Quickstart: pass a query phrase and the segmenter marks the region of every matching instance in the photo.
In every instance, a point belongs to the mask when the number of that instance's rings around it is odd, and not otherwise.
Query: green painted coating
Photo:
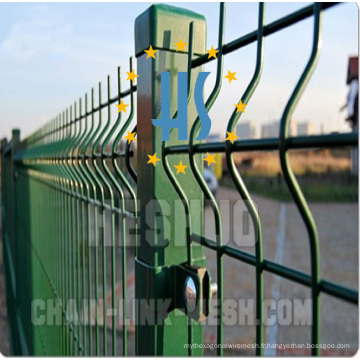
[[[170,167],[169,160],[166,156],[165,147],[166,149],[166,141],[162,141],[162,159],[165,172],[177,193],[182,202],[184,209],[185,217],[186,235],[187,257],[187,264],[192,265],[192,259],[193,255],[192,250],[191,235],[192,231],[191,222],[190,205],[186,193],[178,181],[175,174],[171,171]],[[191,22],[189,32],[189,59],[192,59],[193,53],[194,22]],[[188,321],[187,327],[188,333],[188,343],[190,344],[194,343],[193,339],[192,320],[189,316]],[[188,59],[188,99],[187,103],[189,104],[191,96],[191,82],[192,84],[191,68],[189,68],[190,61]],[[193,348],[189,347],[188,352],[188,356],[192,356],[192,349]],[[173,118],[177,118],[178,111],[177,110]]]
[[[194,150],[195,140],[201,125],[201,121],[198,116],[191,129],[189,140],[189,160],[191,168],[198,183],[206,199],[208,200],[214,215],[215,225],[215,232],[217,248],[217,277],[218,289],[217,293],[218,307],[217,344],[223,344],[223,260],[221,251],[222,243],[222,236],[221,217],[220,210],[214,196],[204,180],[202,173],[202,169],[198,167]],[[223,76],[223,55],[220,49],[217,58],[217,68],[215,85],[210,95],[205,104],[207,112],[209,112],[220,92]],[[224,41],[225,15],[225,3],[220,3],[219,30],[218,48],[221,49]],[[222,345],[217,348],[217,354],[221,356],[223,353]],[[192,61],[191,57],[188,61]]]
[[[285,140],[286,149],[326,148],[353,146],[358,146],[358,132],[351,132],[349,133],[328,134],[320,135],[301,136],[293,137],[287,137]],[[260,151],[279,150],[279,142],[278,138],[263,138],[261,139],[253,139],[235,140],[232,146],[233,151],[239,152],[248,151]],[[202,153],[211,152],[220,153],[225,152],[226,144],[223,142],[213,142],[195,145],[193,150],[197,153]],[[188,153],[188,146],[186,145],[166,147],[165,148],[166,155],[171,154]]]
[[[106,142],[109,137],[99,125],[95,127],[93,95],[92,99],[92,126],[88,127],[87,112],[87,96],[85,96],[85,117],[82,112],[82,100],[79,101],[79,115],[76,110],[77,104],[65,112],[54,119],[40,131],[15,147],[18,131],[14,132],[11,164],[16,165],[16,170],[8,168],[12,173],[16,173],[18,178],[15,193],[15,203],[20,203],[20,199],[32,207],[21,206],[16,218],[22,217],[24,223],[28,223],[32,218],[31,214],[38,214],[40,210],[42,215],[35,217],[31,226],[18,227],[20,235],[11,234],[12,238],[18,237],[31,240],[30,251],[13,250],[11,252],[27,259],[26,254],[35,254],[32,271],[27,271],[28,276],[35,272],[40,276],[27,280],[37,298],[49,299],[54,298],[57,303],[64,304],[72,298],[76,301],[69,307],[72,312],[68,313],[66,308],[60,305],[60,314],[64,322],[61,326],[55,327],[49,326],[33,327],[28,316],[23,315],[22,321],[17,317],[12,323],[17,324],[17,334],[13,336],[19,343],[13,353],[24,354],[83,355],[92,354],[92,326],[75,322],[75,313],[82,299],[88,298],[90,303],[93,294],[91,256],[86,267],[86,251],[93,252],[90,240],[92,232],[97,239],[97,207],[105,209],[105,202],[97,201],[102,187],[106,186],[106,179],[96,174],[96,167],[87,160],[97,161],[98,157],[93,148],[100,135],[104,134],[105,139],[101,153],[105,153]],[[113,246],[111,259],[112,277],[111,288],[115,289],[114,267],[115,262]],[[106,354],[107,349],[101,345],[99,336],[97,336],[96,351]],[[112,352],[115,356],[116,337],[116,326],[112,331]],[[25,292],[20,301],[27,305],[28,293],[19,287],[19,292]],[[127,350],[127,338],[125,332],[123,348],[124,355]],[[53,241],[48,241],[46,234],[54,233]],[[116,162],[116,148],[114,145],[113,162]],[[96,294],[100,283],[95,279]],[[18,273],[13,278],[26,278]],[[96,323],[96,330],[100,336],[100,327]],[[118,208],[109,209],[113,215]],[[116,302],[112,293],[112,306]],[[112,133],[120,131],[115,126]],[[102,268],[106,267],[106,262],[102,261]],[[104,271],[102,285],[106,292],[104,282]],[[121,134],[125,131],[127,127],[122,127]],[[126,270],[122,276],[126,281]],[[88,242],[84,241],[85,234],[88,238]],[[25,200],[31,196],[32,202]],[[21,267],[15,267],[17,271],[21,271]],[[95,267],[95,275],[100,274]],[[25,344],[20,350],[20,342]],[[107,174],[103,163],[104,171],[103,176]],[[107,336],[102,331],[104,340]],[[89,157],[90,147],[93,151]],[[21,242],[13,242],[18,246]],[[92,203],[96,204],[92,210]],[[125,300],[126,290],[123,296]]]
[[[134,114],[134,92],[137,86],[132,83],[127,91],[121,92],[119,69],[117,96],[111,99],[109,78],[106,103],[102,103],[99,90],[99,103],[96,107],[92,88],[90,111],[86,94],[83,112],[82,99],[21,142],[19,130],[14,130],[11,141],[1,140],[2,229],[6,296],[12,355],[74,356],[117,355],[118,344],[115,323],[118,315],[112,315],[112,330],[108,333],[99,322],[99,306],[92,307],[91,299],[99,300],[111,288],[111,306],[116,301],[117,271],[121,267],[122,301],[127,298],[126,240],[131,240],[125,231],[128,221],[135,221],[135,228],[141,225],[140,240],[134,235],[136,262],[136,297],[141,298],[172,296],[168,280],[186,264],[206,266],[201,248],[205,247],[217,253],[218,300],[223,301],[223,257],[227,256],[256,267],[256,316],[261,321],[262,275],[265,271],[311,288],[313,301],[312,343],[320,344],[320,292],[324,293],[358,306],[358,291],[320,278],[320,257],[316,225],[288,161],[287,150],[322,147],[358,146],[358,133],[288,137],[288,130],[291,116],[317,63],[320,42],[321,12],[335,4],[322,3],[308,6],[264,26],[265,5],[259,4],[259,21],[257,30],[224,45],[225,6],[221,3],[216,84],[205,105],[209,111],[219,93],[222,80],[222,64],[224,55],[257,41],[257,57],[254,75],[241,99],[245,104],[249,101],[260,79],[263,60],[263,38],[300,21],[314,15],[314,33],[312,53],[306,67],[289,100],[282,116],[279,139],[238,140],[234,142],[201,143],[194,141],[200,125],[191,95],[199,66],[210,61],[205,54],[205,19],[197,14],[165,5],[154,5],[136,20],[136,53],[141,74],[138,82],[138,123],[131,132],[138,131],[138,162],[137,171],[132,167],[130,143],[123,154],[117,150],[125,133],[132,125]],[[239,174],[233,164],[233,152],[278,150],[285,179],[306,226],[310,241],[311,275],[263,258],[260,219]],[[197,154],[205,152],[225,153],[230,173],[241,196],[245,200],[257,230],[256,252],[252,254],[222,243],[220,214],[217,204],[202,177],[203,158]],[[161,142],[160,131],[154,130],[149,119],[158,117],[160,111],[159,74],[170,69],[173,74],[188,70],[190,142],[178,142],[174,133],[169,142]],[[168,317],[174,326],[138,326],[136,330],[136,354],[169,355],[201,355],[201,349],[185,349],[182,344],[203,341],[202,327],[175,309]],[[152,198],[169,201],[182,200],[176,222],[181,230],[175,233],[163,220],[168,219],[165,205],[160,203],[161,217],[151,217],[155,230],[163,230],[163,236],[147,233],[143,205],[139,225],[137,216],[137,195],[130,177],[138,182],[137,191],[141,200]],[[31,318],[32,300],[50,300],[56,305],[55,318],[61,319],[57,327],[43,323],[35,327]],[[209,200],[214,214],[217,235],[214,240],[203,237],[203,194]],[[130,95],[130,112],[123,125],[120,114],[113,122],[109,106]],[[78,323],[74,312],[83,300],[87,303],[86,314],[90,319],[95,311],[95,325]],[[155,55],[162,61],[146,60],[142,51],[151,45],[160,50]],[[122,355],[128,355],[128,332],[125,322],[122,326]],[[181,160],[190,165],[185,176],[173,173],[173,167]],[[163,161],[155,168],[147,164],[147,154],[156,152]],[[189,53],[175,51],[174,44],[181,38],[189,43]],[[240,116],[234,112],[226,130],[233,131]],[[259,323],[256,328],[256,343],[263,342],[263,328]],[[218,343],[224,342],[221,315],[217,329]],[[176,119],[176,92],[172,92],[171,112]],[[121,261],[115,257],[114,243],[121,243]],[[192,199],[200,200],[200,208],[195,210],[189,205]],[[109,258],[103,245],[107,238],[111,246]],[[101,111],[107,109],[107,119],[103,123]],[[127,173],[118,160],[124,156]],[[120,227],[116,225],[116,214],[120,214]],[[106,152],[113,138],[111,153]],[[126,301],[121,310],[127,314]],[[76,301],[67,306],[71,298]],[[106,303],[102,303],[104,316]],[[176,224],[173,216],[170,224]],[[150,210],[154,216],[155,206]],[[154,314],[160,315],[157,307]]]
[[[227,165],[232,179],[248,210],[254,225],[254,233],[256,237],[255,244],[256,259],[255,263],[256,271],[256,342],[259,346],[255,349],[258,356],[263,354],[263,348],[260,346],[263,342],[263,291],[263,259],[262,236],[262,230],[260,218],[257,210],[236,167],[233,157],[232,143],[228,140],[225,145]],[[265,4],[260,2],[259,7],[257,45],[256,65],[253,76],[245,92],[241,98],[242,103],[247,105],[260,80],[263,66],[263,51],[264,45],[263,38],[263,33],[265,18]],[[227,134],[235,131],[235,127],[242,113],[235,109],[230,119],[226,130]]]
[[[279,153],[281,166],[285,179],[294,201],[298,208],[307,230],[309,236],[311,263],[311,280],[312,302],[312,329],[311,338],[312,344],[316,345],[320,344],[320,315],[320,262],[319,243],[316,225],[311,212],[290,165],[285,141],[289,133],[289,127],[292,115],[304,90],[314,71],[318,61],[321,44],[321,33],[322,13],[320,3],[314,3],[314,27],[313,44],[311,54],[307,64],[285,108],[280,125]],[[319,355],[321,349],[315,345],[312,349],[312,355]]]
[[[161,300],[167,285],[161,276],[156,277],[156,281],[143,281],[141,263],[151,267],[154,274],[161,274],[164,267],[171,265],[179,265],[187,263],[199,264],[204,262],[201,248],[197,247],[189,251],[189,226],[203,232],[203,214],[202,203],[196,214],[192,215],[190,221],[183,209],[187,204],[179,200],[184,199],[202,201],[201,191],[193,186],[195,179],[190,171],[176,176],[178,187],[174,186],[173,178],[169,172],[181,161],[188,165],[187,156],[175,156],[168,162],[158,162],[156,167],[148,163],[148,155],[156,154],[161,160],[163,145],[161,139],[161,129],[151,125],[151,118],[158,118],[161,110],[160,93],[160,79],[162,71],[170,71],[173,88],[170,101],[171,117],[176,116],[177,110],[177,72],[188,70],[188,54],[173,51],[173,42],[178,42],[181,37],[184,42],[189,38],[189,26],[193,22],[194,37],[201,43],[201,51],[205,51],[205,21],[197,16],[180,15],[176,8],[171,14],[173,8],[155,5],[138,17],[135,26],[135,48],[143,50],[149,47],[140,40],[141,34],[147,33],[165,39],[164,46],[156,54],[156,59],[146,59],[146,54],[136,51],[138,60],[137,71],[141,75],[138,79],[137,93],[138,113],[137,129],[138,137],[138,154],[137,163],[138,195],[140,203],[140,235],[137,256],[135,295],[140,304],[137,308],[137,319],[141,319],[146,309],[141,304],[141,300],[147,300],[150,295]],[[173,326],[161,323],[154,326],[140,325],[136,326],[136,355],[188,355],[188,350],[185,346],[191,337],[197,343],[202,342],[202,326],[197,324],[189,326],[187,316],[178,314],[178,309],[167,315]],[[188,105],[189,128],[196,118],[195,104],[192,98]],[[176,131],[171,131],[169,145],[185,143],[177,140]],[[167,214],[166,221],[162,222],[157,212]],[[202,349],[193,349],[193,355],[202,354]],[[198,159],[198,166],[202,167],[202,160]],[[195,80],[199,69],[193,73]],[[190,91],[196,84],[192,81]],[[154,230],[159,230],[157,235]],[[183,192],[179,193],[180,188]]]
[[[185,9],[163,4],[157,4],[151,6],[143,13],[136,18],[135,25],[135,52],[136,58],[151,46],[155,49],[163,49],[167,51],[176,51],[177,48],[175,44],[180,38],[184,41],[189,38],[189,26],[190,22],[194,22],[195,33],[201,35],[194,38],[193,49],[194,54],[201,55],[205,52],[205,44],[203,36],[205,33],[206,22],[205,17],[194,12]]]

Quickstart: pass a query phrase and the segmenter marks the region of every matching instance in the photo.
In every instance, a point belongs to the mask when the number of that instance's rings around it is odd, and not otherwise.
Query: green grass
[[[345,174],[319,175],[308,174],[301,177],[297,177],[301,188],[307,200],[313,202],[358,202],[358,183],[357,179]],[[256,175],[243,175],[243,179],[249,192],[255,194],[281,201],[293,201],[290,193],[284,179],[275,177]],[[220,181],[220,185],[229,188],[236,188],[229,175],[225,175]]]

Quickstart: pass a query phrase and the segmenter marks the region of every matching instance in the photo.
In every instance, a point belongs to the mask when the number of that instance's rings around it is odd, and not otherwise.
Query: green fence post
[[[12,250],[15,273],[15,314],[18,339],[18,343],[15,350],[17,355],[25,355],[29,353],[29,345],[26,340],[24,325],[24,317],[30,317],[29,311],[27,311],[30,307],[25,310],[28,299],[26,299],[24,283],[23,270],[24,265],[20,255],[24,250],[24,244],[22,243],[17,235],[18,229],[18,220],[17,207],[22,205],[17,202],[16,189],[16,182],[18,178],[18,173],[15,162],[15,156],[20,144],[20,129],[12,129],[11,164],[10,175],[11,181],[11,193],[12,205],[10,217],[11,217],[11,235],[9,238]]]
[[[8,224],[9,238],[12,255],[15,268],[15,270],[17,266],[16,259],[16,225],[15,221],[16,217],[16,202],[14,201],[15,189],[15,179],[17,176],[15,169],[15,155],[16,149],[20,141],[20,129],[13,129],[12,132],[11,146],[10,155],[10,166],[8,175],[8,179],[9,185],[8,191],[9,197],[13,200],[8,202],[9,207],[8,211]],[[16,285],[16,298],[17,296],[17,291],[18,285]],[[15,278],[17,279],[17,275]]]
[[[167,303],[161,300],[175,300],[169,290],[174,285],[173,278],[169,275],[171,266],[187,263],[187,245],[189,241],[186,231],[186,216],[181,202],[164,169],[163,160],[158,161],[155,166],[149,162],[149,155],[157,154],[157,158],[162,159],[161,127],[152,126],[152,119],[159,119],[161,110],[161,72],[171,72],[170,112],[173,117],[177,111],[177,73],[187,71],[189,44],[185,45],[185,51],[176,52],[178,41],[189,43],[189,29],[192,21],[194,34],[193,51],[195,57],[205,52],[206,24],[204,16],[186,10],[161,4],[151,6],[135,20],[135,50],[137,61],[138,86],[137,91],[137,132],[138,154],[137,160],[138,176],[138,197],[140,204],[140,234],[135,274],[136,278],[135,290],[136,300],[136,355],[188,355],[189,351],[186,346],[189,342],[189,332],[193,342],[202,343],[202,327],[196,323],[188,325],[188,317],[176,309],[167,314]],[[185,173],[174,175],[192,205],[197,206],[197,210],[191,213],[191,228],[202,234],[203,215],[203,196],[190,170],[188,155],[181,154],[173,156],[169,160],[169,169],[176,174],[175,166],[181,161],[186,166]],[[190,252],[193,265],[205,264],[201,247],[197,246]],[[188,105],[188,131],[196,118],[197,112],[192,98]],[[166,145],[187,144],[187,141],[177,141],[177,131],[173,130]],[[192,94],[197,74],[203,69],[199,66],[192,74],[190,89]],[[143,52],[151,47],[156,50],[154,59]],[[202,355],[202,350],[193,350],[194,355]],[[199,168],[203,166],[202,161],[199,157]]]
[[[4,189],[2,193],[3,208],[4,214],[3,213],[4,225],[3,235],[4,253],[4,264],[7,280],[7,288],[10,294],[7,299],[7,303],[11,328],[11,347],[12,355],[25,355],[29,352],[25,338],[23,325],[19,303],[23,299],[19,294],[20,289],[24,286],[19,279],[18,273],[20,266],[18,259],[18,245],[16,235],[17,230],[16,215],[15,184],[17,174],[15,166],[15,154],[20,142],[20,130],[14,129],[12,132],[12,137],[10,147],[2,150],[6,152],[6,154],[3,153],[2,178],[2,185]]]
[[[18,173],[16,169],[15,160],[15,154],[17,150],[18,146],[20,142],[20,129],[12,129],[12,137],[11,144],[12,142],[11,151],[11,178],[12,182],[11,189],[11,196],[13,200],[12,208],[10,217],[12,218],[11,223],[12,230],[11,231],[11,243],[13,247],[13,258],[15,266],[16,274],[16,279],[19,279],[18,272],[21,267],[17,260],[18,254],[17,232],[17,228],[16,219],[17,218],[16,209],[17,205],[16,200],[16,181],[18,177]],[[16,280],[16,298],[18,299],[20,289],[23,285]],[[17,308],[18,310],[18,303]]]
[[[9,167],[11,159],[9,155],[11,155],[11,148],[9,151],[9,144],[6,138],[1,140],[1,201],[2,209],[1,207],[2,215],[2,245],[3,259],[4,279],[6,296],[7,316],[8,326],[9,324],[10,351],[11,355],[18,354],[18,340],[16,323],[15,288],[15,282],[14,265],[12,260],[12,256],[9,244],[9,227],[10,221],[7,213],[9,210],[8,204],[10,200],[8,194],[11,184],[11,178],[9,178]]]
[[[8,228],[9,233],[8,239],[12,256],[11,256],[14,267],[14,277],[15,281],[14,294],[15,295],[14,302],[14,314],[16,326],[16,344],[14,347],[14,355],[23,355],[20,340],[21,317],[19,303],[21,301],[19,298],[19,291],[21,284],[19,281],[19,272],[18,251],[18,247],[16,235],[17,230],[16,221],[16,211],[15,182],[18,175],[15,168],[15,154],[17,147],[20,142],[20,129],[13,129],[12,133],[10,159],[10,166],[8,180],[10,185],[8,189],[9,193],[9,198],[7,214]]]

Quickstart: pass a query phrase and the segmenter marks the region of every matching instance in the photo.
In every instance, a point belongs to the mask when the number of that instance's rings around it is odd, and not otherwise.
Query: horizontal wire
[[[267,259],[263,259],[263,266],[264,270],[300,284],[310,287],[311,285],[311,275],[301,271],[279,264]],[[358,291],[346,287],[321,278],[320,283],[320,288],[321,292],[326,293],[333,296],[347,301],[354,304],[358,304]],[[222,253],[230,257],[251,265],[255,266],[256,260],[255,255],[233,247],[228,245],[224,245],[220,248]],[[216,241],[196,234],[191,234],[191,240],[214,251],[218,250],[217,249]]]
[[[290,14],[283,17],[269,24],[264,26],[263,32],[263,36],[270,35],[279,31],[285,28],[295,24],[313,15],[314,11],[313,4],[308,6]],[[254,31],[234,40],[227,44],[224,44],[222,48],[222,54],[225,55],[250,44],[257,40],[257,30]],[[195,68],[210,62],[214,60],[214,57],[208,58],[209,54],[205,54],[197,58],[192,61],[192,68]],[[321,10],[325,10],[342,3],[320,3]]]
[[[328,148],[344,146],[354,146],[358,145],[358,132],[353,132],[349,133],[320,135],[300,136],[286,138],[286,149],[301,149],[326,147]],[[232,149],[233,152],[254,151],[264,151],[279,150],[279,138],[264,138],[262,139],[257,139],[235,140]],[[218,153],[225,152],[225,142],[213,142],[193,145],[196,153],[202,153],[211,152]],[[188,145],[175,145],[173,146],[168,146],[164,149],[167,155],[179,154],[184,153],[188,153],[189,149]]]
[[[111,159],[122,158],[127,156],[132,157],[134,156],[134,151],[130,150],[128,156],[126,152],[127,151],[123,151],[111,153],[95,153],[78,155],[66,156],[53,156],[49,157],[45,156],[30,158],[32,157],[23,157],[21,153],[19,154],[18,152],[13,161],[25,164],[37,164],[44,163],[42,161],[66,160],[70,160],[93,159]],[[53,164],[52,162],[48,164]]]
[[[32,164],[45,164],[49,160],[109,159],[113,159],[126,156],[126,152],[98,153],[56,157],[26,157],[26,152],[19,151],[15,157],[15,161],[23,165],[20,171],[40,182],[72,197],[129,218],[136,219],[138,215],[127,211],[121,211],[121,209],[81,195],[76,192],[65,189],[61,186],[55,184],[56,182],[73,183],[73,179],[64,178],[26,167]],[[290,137],[285,140],[285,149],[330,148],[344,146],[358,146],[358,132],[351,133]],[[306,273],[269,260],[263,259],[263,269],[271,273],[309,287],[311,286],[311,275]],[[308,18],[314,14],[314,7],[310,5],[264,26],[263,36],[270,35]],[[266,151],[279,150],[279,138],[259,139],[237,140],[231,147],[231,152],[256,151]],[[343,286],[321,278],[319,284],[320,291],[354,304],[358,303],[358,291]],[[133,84],[131,88],[118,95],[88,112],[87,111],[69,122],[36,137],[37,141],[68,127],[85,118],[92,115],[106,107],[131,94],[131,91],[137,91],[137,86]],[[257,29],[226,44],[221,47],[222,54],[225,55],[257,41]],[[251,265],[256,266],[256,256],[228,245],[220,245],[221,253]],[[213,142],[215,143],[195,144],[193,148],[193,153],[204,153],[208,152],[221,153],[226,151],[226,142]],[[218,252],[219,248],[215,241],[192,233],[190,240]],[[189,145],[166,146],[164,150],[166,155],[189,153]],[[191,67],[195,68],[215,60],[212,58],[208,59],[208,53],[192,60]],[[56,290],[51,283],[45,268],[36,249],[30,241],[32,247],[43,269],[57,300],[61,300],[57,295]],[[340,3],[321,3],[321,9],[326,10]],[[5,154],[13,148],[11,141],[2,150]],[[65,312],[62,310],[63,315],[68,323],[70,332],[74,332],[71,322],[69,323]],[[134,152],[130,150],[129,155],[134,157]],[[75,333],[74,340],[80,344]],[[44,179],[43,175],[47,175],[49,179]],[[83,352],[82,345],[79,350]],[[23,141],[26,145],[27,138]],[[57,143],[52,140],[51,144]]]
[[[134,213],[126,211],[123,212],[122,210],[114,206],[109,205],[101,202],[101,201],[89,198],[90,197],[82,196],[69,190],[66,190],[54,184],[50,184],[45,180],[39,179],[39,175],[37,176],[32,176],[32,174],[27,173],[26,170],[23,170],[26,176],[31,177],[44,184],[64,194],[70,195],[72,197],[80,200],[86,203],[89,203],[98,207],[101,209],[109,210],[107,211],[118,213],[118,214],[131,219],[135,219],[137,217]],[[70,181],[70,179],[57,177],[57,181]],[[31,171],[38,172],[41,174],[45,174],[38,171],[31,169]]]

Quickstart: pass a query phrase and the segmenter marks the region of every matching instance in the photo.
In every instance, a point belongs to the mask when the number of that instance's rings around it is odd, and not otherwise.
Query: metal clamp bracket
[[[195,266],[190,266],[186,264],[176,265],[171,266],[153,267],[136,258],[135,261],[135,276],[140,276],[148,286],[141,289],[137,289],[136,299],[145,299],[149,301],[153,299],[158,300],[169,300],[168,306],[161,308],[157,307],[158,315],[162,310],[161,318],[165,319],[169,313],[176,309],[178,309],[183,312],[191,318],[198,322],[204,321],[209,316],[210,302],[212,293],[211,288],[211,278],[209,272],[205,267]]]

